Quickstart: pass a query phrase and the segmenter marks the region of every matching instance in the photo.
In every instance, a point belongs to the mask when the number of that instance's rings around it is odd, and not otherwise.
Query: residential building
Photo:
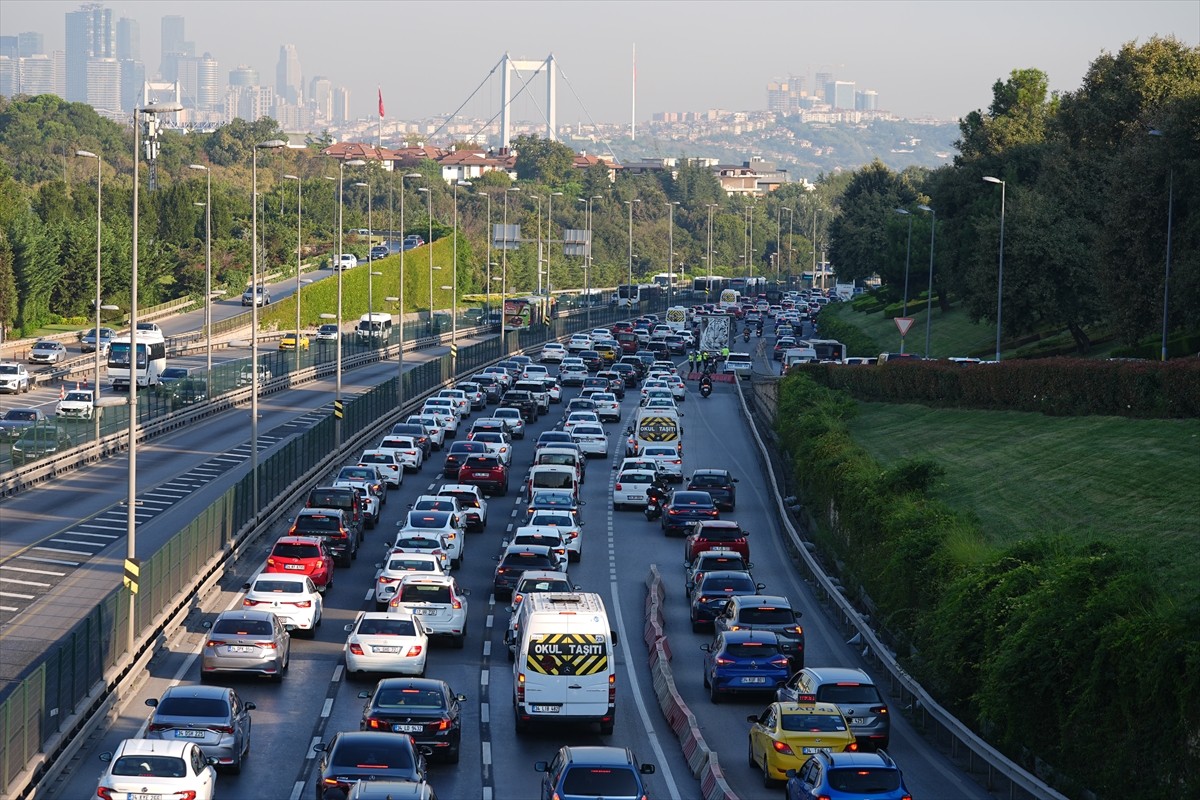
[[[855,98],[856,86],[855,82],[849,81],[834,81],[831,85],[832,100],[827,98],[827,102],[834,108],[839,110],[844,109],[853,110],[855,107]]]
[[[90,105],[98,112],[119,112],[123,110],[121,99],[121,79],[120,62],[114,57],[95,57],[88,59],[86,75],[87,96],[84,102]]]
[[[878,111],[878,98],[877,93],[873,90],[864,90],[856,92],[855,97],[855,110],[860,111]]]

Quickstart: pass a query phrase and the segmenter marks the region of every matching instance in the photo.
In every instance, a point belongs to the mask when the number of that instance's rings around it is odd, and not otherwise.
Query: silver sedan
[[[265,675],[281,681],[286,673],[290,662],[290,635],[282,622],[272,612],[255,610],[235,610],[221,613],[212,624],[207,635],[201,658],[201,680],[219,672],[245,672]]]

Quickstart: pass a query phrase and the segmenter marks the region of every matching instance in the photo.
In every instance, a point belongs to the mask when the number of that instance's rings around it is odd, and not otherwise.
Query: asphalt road
[[[781,790],[763,790],[758,772],[745,766],[746,714],[759,712],[768,698],[731,699],[713,706],[700,684],[701,646],[709,637],[692,633],[683,596],[682,540],[666,537],[637,511],[611,511],[612,464],[622,456],[621,425],[609,424],[610,458],[592,460],[582,490],[586,501],[583,558],[569,570],[575,583],[604,597],[618,635],[618,706],[615,735],[601,738],[594,727],[563,727],[530,735],[515,735],[511,703],[512,669],[503,653],[502,632],[507,606],[491,602],[491,580],[500,539],[522,510],[514,495],[531,457],[533,439],[558,420],[560,406],[555,406],[516,447],[510,496],[490,499],[487,531],[469,535],[459,582],[471,589],[467,646],[462,651],[434,645],[426,674],[447,680],[455,691],[466,694],[462,760],[458,766],[432,765],[430,780],[443,798],[528,798],[537,796],[541,776],[532,769],[535,761],[550,758],[559,745],[609,743],[630,746],[640,761],[652,761],[659,769],[648,781],[653,798],[695,798],[700,792],[654,699],[642,636],[646,574],[650,564],[657,564],[667,585],[666,616],[677,685],[698,718],[709,745],[719,751],[728,779],[742,798],[780,797]],[[313,640],[294,639],[291,672],[280,686],[252,679],[228,679],[244,698],[255,701],[253,754],[240,775],[221,775],[217,786],[223,800],[314,797],[312,743],[328,740],[334,731],[357,728],[362,702],[356,695],[372,683],[348,681],[342,671],[343,626],[360,610],[371,610],[374,564],[411,498],[442,482],[438,456],[391,494],[378,529],[367,532],[364,551],[350,569],[341,569],[326,601],[324,623]],[[693,391],[684,405],[684,474],[701,467],[723,466],[740,478],[737,512],[728,515],[750,530],[754,575],[770,592],[787,594],[804,613],[809,665],[865,666],[828,621],[806,586],[797,578],[767,506],[760,465],[731,385],[721,384],[707,401]],[[96,755],[113,749],[121,739],[136,736],[147,715],[144,699],[158,696],[170,683],[198,681],[196,654],[203,641],[202,622],[218,610],[240,604],[239,587],[260,565],[270,542],[284,530],[282,524],[268,534],[202,614],[190,618],[188,631],[151,664],[146,683],[109,728],[89,742],[50,796],[67,800],[93,795],[101,765]],[[989,796],[914,733],[904,719],[903,709],[894,708],[892,754],[904,769],[913,796],[924,798],[985,798]],[[633,413],[636,393],[630,393],[623,406],[627,418]]]

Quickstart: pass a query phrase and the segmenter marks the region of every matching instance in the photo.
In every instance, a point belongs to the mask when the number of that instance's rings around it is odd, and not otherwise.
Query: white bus
[[[161,373],[167,368],[166,342],[160,330],[137,330],[136,335],[136,365],[134,372],[138,386],[156,386],[159,382]],[[129,335],[123,335],[113,339],[109,349],[107,365],[109,377],[114,389],[129,387],[131,380],[131,358],[132,342]]]

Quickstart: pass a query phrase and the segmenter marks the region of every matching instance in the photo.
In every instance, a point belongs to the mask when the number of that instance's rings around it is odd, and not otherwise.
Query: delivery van
[[[523,733],[538,723],[560,724],[566,720],[577,722],[598,722],[601,735],[612,735],[615,721],[616,687],[615,632],[611,630],[603,600],[596,593],[538,593],[525,598],[520,637],[514,662],[513,699],[516,733]]]

